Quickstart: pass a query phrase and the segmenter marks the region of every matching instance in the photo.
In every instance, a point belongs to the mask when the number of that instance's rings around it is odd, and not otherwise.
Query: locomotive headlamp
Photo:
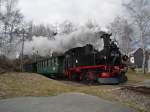
[[[135,63],[134,57],[131,57],[130,60],[131,63]]]
[[[76,63],[78,63],[78,60],[76,58]]]

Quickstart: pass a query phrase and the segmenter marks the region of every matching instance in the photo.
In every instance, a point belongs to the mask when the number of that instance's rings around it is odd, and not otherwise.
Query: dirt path
[[[3,100],[0,101],[0,111],[3,112],[134,112],[133,109],[128,108],[119,104],[104,100],[97,97],[79,93],[66,93],[68,94],[63,94],[58,96],[52,97],[42,97],[36,98],[38,97],[19,98]]]

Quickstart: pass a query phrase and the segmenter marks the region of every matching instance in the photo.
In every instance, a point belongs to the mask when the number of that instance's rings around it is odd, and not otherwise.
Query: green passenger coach
[[[37,73],[45,75],[49,77],[61,77],[61,76],[63,73],[63,56],[56,56],[58,57],[54,57],[42,60],[37,62]]]

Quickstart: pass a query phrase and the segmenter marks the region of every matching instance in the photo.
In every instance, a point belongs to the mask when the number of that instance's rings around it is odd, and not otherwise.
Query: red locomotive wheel
[[[101,74],[101,77],[104,78],[108,78],[112,76],[112,74],[108,72],[105,72]]]

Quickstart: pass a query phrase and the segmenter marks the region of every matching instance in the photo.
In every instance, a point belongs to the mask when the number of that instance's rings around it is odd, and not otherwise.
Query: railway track
[[[148,87],[140,85],[135,86],[131,85],[125,85],[121,87],[121,90],[125,90],[125,89],[129,90],[143,94],[150,95],[150,87]]]
[[[115,86],[111,85],[100,85],[96,84],[98,85],[94,84],[89,85],[92,86],[99,86],[101,90],[102,89],[104,90],[102,91],[108,92],[118,90],[128,90],[139,93],[145,95],[149,95],[150,97],[150,87],[143,86],[142,84],[135,84],[137,85],[129,84]],[[68,84],[78,87],[80,87],[89,86],[85,84],[80,82],[68,81],[63,81],[65,80],[61,81],[62,82],[66,84]],[[108,87],[111,86],[111,89]],[[102,87],[104,86],[107,88]]]

